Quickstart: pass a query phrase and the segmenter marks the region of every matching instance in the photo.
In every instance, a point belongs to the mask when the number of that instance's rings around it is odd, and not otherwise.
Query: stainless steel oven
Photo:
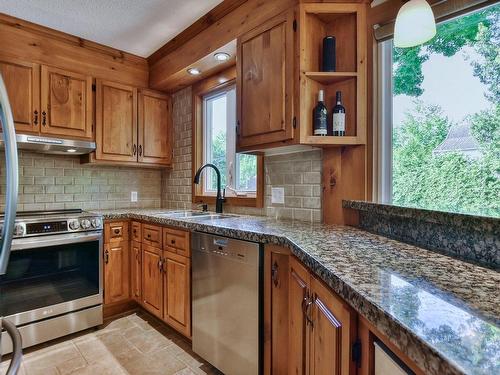
[[[73,212],[39,213],[30,216],[19,213],[15,229],[15,236],[12,242],[10,260],[5,274],[0,276],[0,316],[16,325],[22,336],[23,347],[27,347],[87,328],[102,324],[102,303],[103,299],[102,278],[103,241],[102,236],[102,221],[99,217],[91,216],[81,211]],[[2,352],[6,353],[12,350],[10,340],[4,339],[2,343]]]

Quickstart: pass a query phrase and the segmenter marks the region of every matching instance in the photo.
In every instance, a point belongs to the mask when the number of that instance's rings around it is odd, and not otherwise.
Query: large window
[[[424,45],[405,49],[394,48],[391,40],[379,44],[379,93],[381,98],[379,135],[379,200],[398,205],[500,217],[500,4],[452,19],[439,24],[436,37]]]
[[[221,183],[226,195],[227,204],[261,207],[263,203],[263,156],[240,154],[236,152],[236,91],[234,83],[235,75],[235,69],[233,68],[218,75],[199,82],[193,87],[194,119],[194,155],[193,159],[195,172],[202,164],[210,163],[216,165],[221,173]],[[193,202],[198,203],[212,203],[216,194],[217,185],[216,174],[211,168],[207,168],[202,176],[202,183],[193,187]]]

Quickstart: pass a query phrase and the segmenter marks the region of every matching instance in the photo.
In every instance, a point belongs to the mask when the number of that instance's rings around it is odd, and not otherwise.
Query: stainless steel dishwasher
[[[257,243],[244,241],[198,232],[192,234],[192,336],[193,350],[202,357],[227,375],[262,374],[262,278],[263,248]]]

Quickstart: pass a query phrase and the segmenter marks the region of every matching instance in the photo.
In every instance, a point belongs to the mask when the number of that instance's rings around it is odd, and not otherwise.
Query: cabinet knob
[[[142,145],[139,145],[138,150],[139,148],[138,154],[139,152],[139,156],[142,156]]]
[[[109,252],[106,248],[104,255],[104,258],[105,264],[108,264],[109,260]]]
[[[173,238],[171,241],[171,244],[175,244],[176,242]]]
[[[120,230],[119,228],[115,228],[114,231],[115,234],[118,235],[119,235],[121,231]]]
[[[36,109],[34,112],[34,119],[33,121],[34,125],[38,125],[38,112]]]
[[[135,156],[137,152],[137,148],[136,144],[133,144],[133,155]]]
[[[45,126],[46,126],[46,111],[43,111],[42,114],[42,125]]]

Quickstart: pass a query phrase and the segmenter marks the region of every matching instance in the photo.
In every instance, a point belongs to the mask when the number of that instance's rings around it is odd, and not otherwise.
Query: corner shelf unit
[[[340,3],[304,3],[299,6],[299,42],[300,54],[299,59],[300,81],[300,143],[320,147],[329,147],[366,144],[367,71],[366,66],[366,4]],[[329,112],[329,127],[331,127],[331,110],[335,104],[335,97],[336,91],[341,91],[344,105],[346,109],[346,136],[313,136],[312,111],[317,102],[317,96],[320,89],[325,91],[325,103]],[[336,39],[336,72],[321,72],[322,40],[326,35],[333,35]]]

